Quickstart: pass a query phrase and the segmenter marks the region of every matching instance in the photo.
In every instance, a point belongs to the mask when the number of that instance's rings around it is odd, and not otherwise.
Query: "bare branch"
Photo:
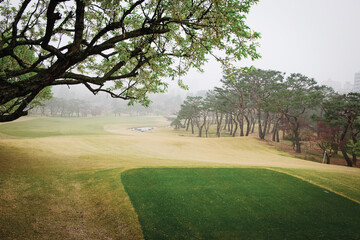
[[[127,33],[123,35],[113,37],[99,45],[97,45],[91,48],[87,48],[86,53],[87,51],[89,56],[90,55],[98,54],[106,50],[113,48],[115,44],[116,43],[129,39],[139,37],[139,36],[143,36],[155,34],[161,34],[169,32],[170,30],[166,28],[155,29],[147,28],[142,28]]]
[[[46,16],[47,16],[47,20],[46,31],[44,37],[44,39],[42,43],[42,47],[47,50],[46,47],[47,47],[53,33],[53,29],[56,21],[60,19],[61,19],[61,14],[55,11],[56,6],[61,2],[66,0],[51,0],[49,4]]]
[[[139,5],[143,2],[145,1],[143,0],[139,0],[133,4],[127,11],[125,11],[120,21],[118,22],[114,22],[109,24],[98,33],[91,41],[89,45],[90,47],[94,45],[96,42],[97,41],[108,32],[119,28],[123,27],[123,23],[126,17]]]
[[[67,56],[71,56],[72,55],[76,52],[80,50],[80,45],[82,41],[83,34],[84,28],[84,21],[85,5],[83,1],[84,0],[76,0],[76,14],[75,31],[73,43],[70,47],[69,53],[67,53]]]
[[[13,113],[5,114],[0,114],[0,122],[7,122],[15,120],[23,116],[25,116],[29,113],[28,112],[23,110],[28,106],[28,105],[36,96],[41,90],[42,89],[37,89],[39,90],[34,91],[30,94],[23,100],[22,100],[20,105],[18,107]],[[11,108],[14,108],[14,106],[11,106]]]
[[[17,26],[27,6],[30,2],[32,0],[25,0],[22,5],[18,12],[12,25],[12,45],[15,45],[16,40],[17,36]]]

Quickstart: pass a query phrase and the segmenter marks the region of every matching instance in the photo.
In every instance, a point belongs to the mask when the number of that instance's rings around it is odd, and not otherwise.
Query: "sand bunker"
[[[156,127],[138,127],[136,128],[131,128],[128,130],[133,131],[137,131],[144,132],[152,130],[158,128]]]

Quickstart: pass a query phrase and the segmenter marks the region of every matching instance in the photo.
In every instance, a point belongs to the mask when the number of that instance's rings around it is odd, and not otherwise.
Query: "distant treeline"
[[[199,137],[209,136],[209,129],[216,129],[216,136],[220,137],[225,134],[232,136],[247,136],[256,130],[260,139],[264,139],[267,135],[274,141],[279,141],[280,130],[283,139],[291,140],[296,152],[300,153],[302,145],[306,142],[315,142],[326,154],[327,160],[330,164],[330,158],[340,150],[349,167],[355,165],[360,152],[360,93],[350,93],[343,95],[337,94],[331,88],[318,85],[315,80],[301,74],[291,74],[286,77],[284,73],[272,70],[263,70],[259,69],[246,72],[232,69],[225,74],[221,81],[223,86],[207,92],[205,97],[187,97],[172,124],[176,128],[184,128],[194,134],[196,129]]]
[[[82,117],[104,115],[111,115],[120,116],[123,114],[135,116],[142,115],[168,115],[175,114],[178,110],[182,100],[180,96],[178,95],[173,96],[168,94],[158,95],[152,96],[152,102],[149,107],[145,107],[139,104],[136,104],[129,106],[127,101],[110,98],[105,98],[102,96],[97,96],[93,98],[83,98],[81,99],[65,97],[53,97],[38,103],[31,111],[31,113],[39,114],[44,116],[59,117]]]
[[[60,117],[86,117],[89,115],[95,116],[97,115],[101,115],[103,109],[99,106],[95,106],[90,104],[84,100],[76,99],[72,99],[58,98],[54,97],[33,109],[31,113],[37,113],[45,116]]]

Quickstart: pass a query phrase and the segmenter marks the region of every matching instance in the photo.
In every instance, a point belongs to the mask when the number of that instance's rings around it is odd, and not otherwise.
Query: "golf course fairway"
[[[173,130],[165,118],[157,116],[133,117],[132,116],[114,117],[61,118],[39,117],[25,117],[13,122],[0,125],[0,239],[50,239],[55,240],[78,239],[164,239],[168,238],[214,239],[359,239],[358,223],[360,196],[360,169],[318,163],[295,158],[252,136],[244,137],[200,138],[193,135]],[[157,127],[153,130],[142,132],[129,130],[138,127]]]

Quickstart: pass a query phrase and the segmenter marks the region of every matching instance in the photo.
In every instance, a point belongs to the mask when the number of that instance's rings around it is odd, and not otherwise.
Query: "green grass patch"
[[[263,169],[257,169],[197,168],[193,169],[169,168],[156,169],[138,169],[126,171],[122,175],[122,182],[135,208],[142,226],[145,239],[360,239],[360,230],[357,225],[360,220],[360,205],[350,200],[294,177],[281,173]]]
[[[358,184],[360,181],[360,175],[351,173],[341,172],[330,172],[308,169],[293,169],[273,168],[274,170],[287,173],[287,174],[295,176],[303,179],[319,186],[323,186],[339,194],[358,202],[360,202],[360,185]]]

